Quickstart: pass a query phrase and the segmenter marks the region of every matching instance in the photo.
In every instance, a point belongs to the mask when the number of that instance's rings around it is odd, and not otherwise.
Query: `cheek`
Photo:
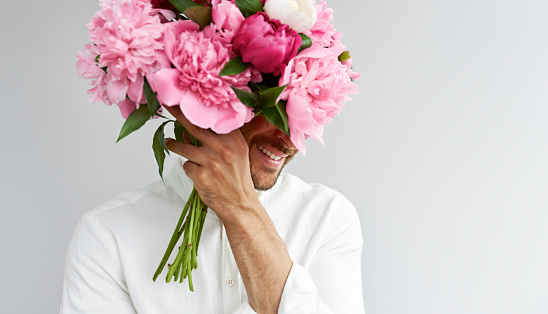
[[[241,133],[249,146],[254,137],[260,134],[264,134],[268,133],[271,129],[276,130],[272,125],[267,124],[266,120],[261,116],[254,117],[250,122],[243,125],[240,129]]]

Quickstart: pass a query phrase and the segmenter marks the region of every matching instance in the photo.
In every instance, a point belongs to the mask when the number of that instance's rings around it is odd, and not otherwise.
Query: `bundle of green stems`
[[[166,278],[166,283],[172,280],[181,282],[188,277],[189,289],[194,292],[191,272],[198,267],[197,256],[198,248],[208,208],[201,199],[195,188],[193,188],[179,219],[165,253],[153,277],[154,282],[163,270],[174,248],[183,235],[183,240],[173,263],[168,265],[168,272]],[[200,142],[184,129],[184,133],[189,135],[191,144],[197,146],[201,146]],[[178,140],[184,141],[183,136],[176,136]],[[174,121],[179,128],[178,122]]]

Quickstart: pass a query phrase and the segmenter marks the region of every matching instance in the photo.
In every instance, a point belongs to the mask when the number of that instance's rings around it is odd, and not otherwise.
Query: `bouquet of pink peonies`
[[[167,148],[164,141],[164,128],[172,122],[176,139],[202,145],[177,121],[162,116],[162,106],[177,106],[192,124],[222,134],[228,133],[242,126],[257,115],[262,115],[276,127],[287,134],[298,149],[305,154],[305,140],[308,136],[322,142],[323,126],[342,110],[343,106],[358,89],[354,82],[361,75],[351,70],[352,57],[340,41],[342,36],[332,25],[332,11],[323,0],[254,0],[101,0],[100,9],[88,24],[91,41],[78,56],[77,69],[79,76],[91,80],[90,102],[101,101],[108,105],[116,104],[126,120],[121,129],[118,141],[140,128],[153,117],[165,119],[154,134],[152,148],[162,177]],[[197,267],[197,252],[207,208],[194,188],[183,210],[165,254],[153,278],[154,281],[163,270],[176,244],[184,237],[173,263],[168,265],[167,282],[188,278],[190,289],[193,290],[191,271]]]

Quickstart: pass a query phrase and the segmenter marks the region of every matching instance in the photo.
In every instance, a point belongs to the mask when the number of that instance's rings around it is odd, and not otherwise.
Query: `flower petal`
[[[179,87],[179,72],[177,69],[169,68],[164,68],[153,74],[147,74],[147,80],[150,84],[153,91],[157,92],[158,96],[158,100],[163,104],[167,106],[172,106],[179,105],[187,92]]]
[[[286,110],[288,117],[290,130],[291,140],[299,151],[301,151],[305,156],[306,152],[305,139],[304,134],[310,134],[315,128],[313,121],[313,113],[305,99],[297,95],[289,95],[287,103]]]
[[[128,89],[128,85],[126,81],[124,80],[112,80],[112,79],[107,83],[106,88],[109,98],[113,103],[117,103],[122,101],[126,98],[126,94]]]
[[[127,119],[130,114],[136,109],[136,103],[133,101],[127,98],[121,102],[117,104],[122,115],[124,119]]]
[[[127,92],[130,99],[137,103],[140,103],[143,98],[143,91],[144,77],[142,76],[137,76],[136,81],[134,82],[130,81],[128,85],[128,90]]]
[[[207,129],[210,128],[215,132],[219,134],[226,134],[242,126],[247,116],[247,112],[238,112],[230,107],[222,109],[216,106],[206,106],[193,91],[188,90],[180,104],[181,111],[190,122],[199,127]]]

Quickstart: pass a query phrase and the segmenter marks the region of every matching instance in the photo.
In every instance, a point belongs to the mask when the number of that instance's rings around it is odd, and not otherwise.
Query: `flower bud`
[[[338,60],[342,63],[344,64],[344,62],[352,58],[352,57],[349,51],[345,51],[343,52],[338,56]]]

